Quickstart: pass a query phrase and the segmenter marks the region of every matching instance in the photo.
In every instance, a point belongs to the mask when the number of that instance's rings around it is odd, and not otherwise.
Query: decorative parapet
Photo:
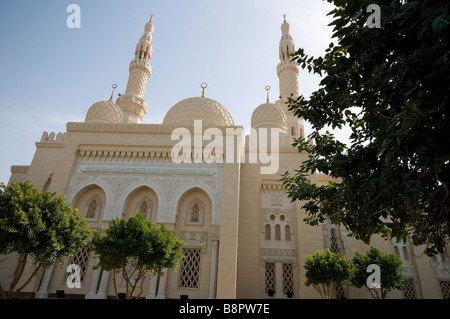
[[[48,132],[44,131],[41,138],[40,142],[43,143],[63,143],[66,133],[63,133],[59,132],[56,135],[56,137],[54,132],[52,132],[49,134]]]
[[[28,173],[28,171],[30,167],[29,165],[14,165],[12,166],[11,167],[11,173],[16,174],[24,174]]]
[[[63,147],[64,143],[64,139],[67,133],[63,133],[59,132],[56,134],[53,132],[49,133],[45,131],[44,131],[40,140],[40,142],[36,142],[36,147],[53,148],[58,148]]]

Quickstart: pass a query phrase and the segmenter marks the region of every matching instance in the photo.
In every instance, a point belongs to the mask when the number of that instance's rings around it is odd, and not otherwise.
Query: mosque
[[[202,84],[202,96],[186,98],[170,108],[161,124],[141,124],[148,109],[144,96],[151,71],[153,21],[147,22],[142,36],[137,44],[134,57],[129,66],[129,77],[125,93],[117,98],[98,102],[89,107],[84,122],[67,122],[65,133],[43,133],[36,145],[35,154],[29,166],[12,166],[10,182],[28,180],[43,191],[51,190],[66,195],[67,199],[87,221],[91,228],[103,233],[114,217],[128,218],[140,210],[148,220],[165,225],[176,232],[179,239],[185,242],[183,249],[185,257],[176,271],[166,269],[165,276],[148,277],[140,284],[143,292],[141,297],[149,299],[208,298],[212,299],[321,298],[313,287],[305,286],[305,256],[328,249],[351,258],[356,250],[363,254],[371,247],[349,236],[345,228],[327,223],[314,227],[304,224],[305,213],[300,202],[291,202],[283,188],[280,175],[287,171],[293,171],[308,157],[308,153],[299,153],[291,144],[293,139],[305,134],[303,121],[287,109],[287,98],[299,96],[298,76],[300,67],[288,57],[296,49],[285,17],[281,25],[281,39],[279,43],[279,63],[276,69],[279,80],[279,99],[272,104],[269,99],[254,109],[251,119],[252,133],[246,136],[223,105],[207,96],[206,84]],[[110,272],[92,268],[97,261],[87,245],[75,255],[41,273],[26,286],[22,293],[32,298],[53,298],[57,290],[64,290],[67,298],[105,299],[115,295]],[[450,298],[450,278],[448,258],[429,258],[422,254],[424,247],[414,247],[409,243],[374,238],[372,244],[384,252],[397,254],[404,262],[404,272],[407,278],[405,289],[389,293],[389,298]],[[17,256],[0,256],[0,280],[5,283],[14,270]],[[81,267],[81,288],[69,288],[66,284],[68,265],[74,263]],[[334,292],[336,298],[371,298],[366,290],[347,286]],[[330,177],[317,173],[310,176],[311,181],[318,184],[327,184]],[[118,280],[119,292],[125,290],[125,282]]]

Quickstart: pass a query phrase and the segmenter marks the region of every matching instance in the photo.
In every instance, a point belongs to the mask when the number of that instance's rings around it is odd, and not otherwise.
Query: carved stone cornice
[[[150,160],[153,161],[171,161],[171,154],[172,146],[158,146],[136,145],[118,145],[96,144],[80,144],[77,150],[77,155],[83,160],[91,159],[94,160],[103,160],[142,161]]]
[[[282,182],[277,180],[263,180],[261,186],[262,191],[265,193],[284,193],[285,191]]]

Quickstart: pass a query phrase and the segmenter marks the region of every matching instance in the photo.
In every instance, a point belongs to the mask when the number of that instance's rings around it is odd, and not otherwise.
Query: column
[[[282,262],[277,261],[275,264],[276,284],[276,290],[275,297],[279,298],[283,298],[283,271]]]
[[[105,299],[107,298],[107,294],[106,292],[109,279],[110,272],[108,271],[103,271],[100,283],[100,288],[99,286],[98,292],[96,296],[96,299]]]
[[[156,299],[156,290],[158,278],[158,275],[153,274],[153,272],[152,271],[152,275],[150,279],[150,286],[148,294],[146,298],[147,299]]]
[[[88,293],[85,297],[85,299],[95,299],[97,292],[99,278],[101,273],[101,269],[95,269],[93,275],[93,277],[91,281],[90,289]]]
[[[218,253],[218,251],[219,241],[213,239],[212,244],[211,267],[210,272],[210,280],[209,295],[208,299],[215,299],[216,297],[216,293],[217,273]]]
[[[38,291],[36,293],[35,298],[47,298],[48,296],[48,288],[53,271],[54,267],[54,265],[53,265],[45,271],[41,284]]]
[[[163,273],[164,275],[160,277],[160,280],[158,289],[158,293],[156,298],[159,299],[166,299],[165,290],[166,292],[166,286],[167,272],[167,268],[163,270]]]

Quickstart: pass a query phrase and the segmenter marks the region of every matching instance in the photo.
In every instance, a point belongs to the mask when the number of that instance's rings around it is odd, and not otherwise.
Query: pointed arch
[[[77,209],[82,217],[86,219],[89,222],[97,222],[101,221],[103,216],[105,205],[107,198],[106,193],[103,188],[95,184],[91,184],[86,186],[78,191],[71,202],[73,207]]]
[[[154,189],[146,185],[142,185],[135,188],[129,192],[124,200],[123,205],[122,217],[129,218],[133,216],[139,211],[143,214],[146,220],[151,220],[154,222],[156,221],[159,202],[158,196]]]
[[[206,226],[211,223],[212,217],[212,201],[209,195],[202,189],[197,187],[193,187],[185,192],[179,199],[177,206],[177,224],[187,226]]]

